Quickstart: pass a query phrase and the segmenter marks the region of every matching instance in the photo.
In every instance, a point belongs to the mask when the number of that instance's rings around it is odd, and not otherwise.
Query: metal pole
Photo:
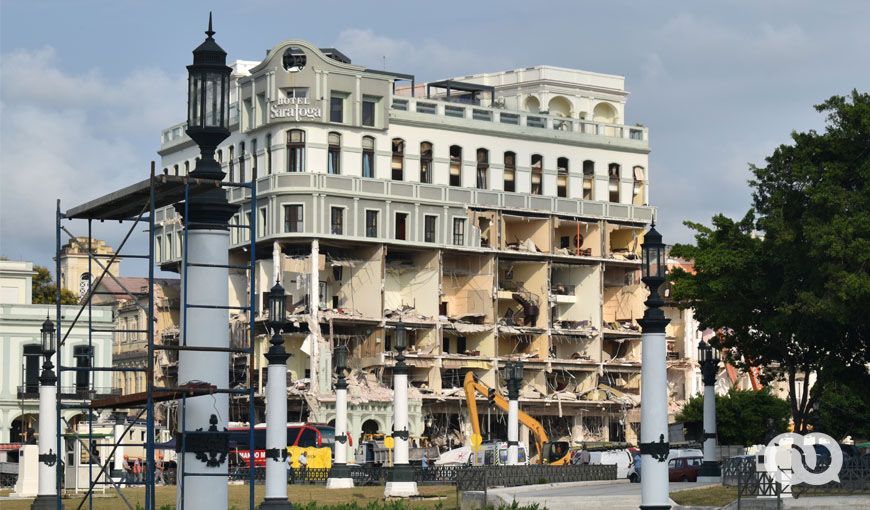
[[[396,362],[393,372],[394,386],[393,390],[394,396],[393,436],[394,440],[394,449],[393,466],[389,471],[384,493],[385,497],[411,497],[419,495],[413,469],[409,464],[409,458],[408,441],[409,437],[408,424],[408,369],[403,352],[404,347],[398,348],[398,328],[397,330],[397,352]]]
[[[699,471],[698,480],[702,482],[717,483],[721,482],[721,472],[716,456],[717,441],[716,436],[716,425],[715,380],[719,361],[710,354],[708,359],[702,360],[701,365],[702,378],[704,386],[703,424],[704,434],[703,448],[704,458]],[[712,348],[705,345],[703,349],[708,349],[707,353],[712,353]]]
[[[147,350],[148,354],[146,372],[146,481],[145,510],[152,510],[156,507],[155,492],[155,440],[154,431],[155,423],[153,394],[154,388],[154,319],[154,245],[156,200],[154,187],[155,183],[155,162],[152,160],[150,172],[148,234],[148,310],[146,314],[147,325]]]
[[[55,466],[55,484],[56,510],[63,510],[62,491],[63,468],[65,456],[62,439],[61,428],[62,413],[60,409],[62,402],[62,376],[57,376],[55,389],[56,403],[54,413],[55,428],[53,433],[56,437],[56,450],[57,460]],[[59,367],[62,362],[62,353],[63,345],[59,337],[62,330],[61,295],[61,244],[62,220],[64,216],[61,212],[60,199],[56,200],[56,255],[55,259],[56,265],[56,317],[58,338],[57,349],[57,362]]]
[[[254,357],[255,323],[254,318],[256,282],[256,224],[253,211],[256,211],[257,199],[256,182],[251,182],[251,217],[249,250],[250,254],[250,274],[249,305],[248,314],[250,331],[249,336],[249,366],[253,367]],[[254,436],[255,416],[253,381],[253,371],[249,370],[250,377],[249,386],[249,501],[249,508],[253,510],[255,503],[255,493],[254,489],[255,475],[255,466],[254,462],[255,454]],[[285,403],[285,423],[284,427],[285,445],[286,452],[286,402]],[[244,187],[241,192],[244,194]],[[284,398],[286,399],[286,389]]]
[[[45,351],[42,371],[39,381],[39,436],[38,449],[39,453],[38,482],[38,494],[31,506],[31,510],[48,510],[62,505],[57,488],[57,473],[53,467],[59,463],[62,457],[59,452],[52,449],[55,437],[59,437],[57,425],[57,377],[54,372],[51,360],[51,353]]]

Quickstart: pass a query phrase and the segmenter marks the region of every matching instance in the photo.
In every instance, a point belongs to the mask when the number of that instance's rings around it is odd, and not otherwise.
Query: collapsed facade
[[[236,61],[231,92],[231,135],[216,152],[229,182],[257,181],[257,207],[252,210],[249,189],[233,189],[227,196],[240,210],[230,223],[256,226],[256,271],[230,270],[230,305],[250,303],[249,278],[257,279],[254,311],[228,316],[235,343],[247,344],[245,323],[252,317],[263,333],[254,339],[257,356],[253,372],[231,369],[238,384],[254,384],[260,396],[256,407],[262,411],[266,372],[266,294],[278,278],[288,294],[286,349],[294,355],[288,362],[290,418],[326,422],[333,418],[331,348],[346,343],[351,353],[349,432],[391,432],[391,371],[394,364],[393,336],[399,323],[410,329],[411,435],[429,437],[444,446],[464,442],[470,433],[461,382],[468,369],[489,386],[503,388],[499,371],[508,359],[523,359],[526,367],[520,407],[542,422],[551,437],[585,441],[637,441],[639,426],[641,319],[647,293],[640,280],[640,245],[654,211],[648,204],[648,129],[624,123],[627,95],[623,77],[544,66],[417,84],[413,76],[357,66],[339,51],[292,39],[274,46],[262,62]],[[179,124],[163,131],[160,153],[162,172],[185,176],[200,152]],[[170,207],[157,213],[156,251],[163,269],[178,270],[183,238],[179,217]],[[249,260],[247,229],[231,229],[231,265]],[[496,437],[505,436],[504,417],[494,416],[482,427]],[[239,404],[236,419],[245,420],[247,406]],[[520,437],[529,445],[528,429]],[[677,355],[691,357],[684,347]]]

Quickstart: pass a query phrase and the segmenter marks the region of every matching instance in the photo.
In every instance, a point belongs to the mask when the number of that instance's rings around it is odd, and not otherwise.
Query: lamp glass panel
[[[201,123],[201,108],[200,104],[201,96],[199,75],[194,72],[189,77],[189,90],[188,101],[189,105],[188,120],[189,127],[199,127]]]
[[[335,350],[335,361],[336,369],[339,371],[343,370],[347,364],[347,355],[348,357],[347,347],[342,345],[343,346],[337,346]]]
[[[221,92],[221,75],[217,73],[205,73],[205,100],[203,112],[204,118],[204,127],[220,127],[221,114],[220,110]]]
[[[407,330],[402,326],[396,327],[396,349],[404,350],[408,346],[407,337]]]

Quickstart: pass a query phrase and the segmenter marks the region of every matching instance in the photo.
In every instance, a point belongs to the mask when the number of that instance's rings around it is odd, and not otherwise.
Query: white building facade
[[[624,77],[544,66],[417,84],[412,76],[358,67],[336,49],[319,49],[306,41],[290,40],[277,44],[262,62],[235,62],[231,98],[231,135],[217,150],[228,182],[257,182],[257,210],[251,211],[249,192],[240,188],[227,192],[241,210],[232,223],[257,226],[257,321],[264,321],[262,299],[278,275],[287,292],[294,329],[285,336],[292,379],[301,381],[290,394],[305,406],[310,420],[331,421],[331,345],[347,342],[357,377],[350,377],[350,434],[391,431],[389,390],[381,392],[393,366],[391,342],[398,321],[411,325],[411,434],[467,439],[467,417],[461,419],[461,376],[470,369],[489,386],[501,386],[498,370],[508,358],[524,358],[527,374],[520,407],[542,421],[553,437],[566,436],[575,441],[633,439],[637,432],[640,377],[640,319],[646,293],[639,281],[640,243],[655,211],[649,205],[648,129],[626,123]],[[164,173],[186,175],[200,152],[180,124],[164,131],[159,152]],[[176,267],[181,256],[182,227],[173,209],[158,212],[158,257],[166,269]],[[247,273],[236,271],[230,275],[230,304],[247,304]],[[230,259],[242,264],[248,256],[245,230],[233,229]],[[265,344],[259,347],[258,367],[265,368]],[[252,383],[265,388],[261,369]],[[528,443],[528,429],[520,435]]]
[[[0,261],[0,286],[3,298],[0,302],[0,373],[0,443],[24,443],[32,441],[38,419],[38,379],[42,369],[41,342],[40,329],[47,316],[57,325],[56,304],[33,304],[31,297],[33,266],[31,262]],[[63,366],[112,366],[112,334],[113,320],[111,307],[93,306],[90,313],[93,327],[101,331],[88,332],[88,309],[84,311],[60,348]],[[92,390],[99,394],[112,393],[112,376],[110,372],[87,372],[65,371],[61,375],[62,396],[68,400],[81,400],[89,395]],[[70,323],[80,310],[78,305],[61,306],[61,329],[58,333],[58,344],[67,333]],[[78,412],[66,409],[60,413],[64,419],[74,423]],[[57,354],[53,361],[57,365]]]

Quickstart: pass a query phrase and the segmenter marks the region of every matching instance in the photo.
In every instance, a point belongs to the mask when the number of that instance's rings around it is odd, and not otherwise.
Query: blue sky
[[[707,222],[715,212],[741,216],[749,206],[748,163],[759,163],[794,130],[820,129],[824,121],[811,107],[830,96],[868,88],[870,73],[867,56],[870,45],[870,2],[781,0],[713,2],[680,1],[534,2],[401,2],[157,1],[75,1],[4,0],[0,5],[0,255],[49,265],[54,252],[53,203],[59,196],[66,207],[146,177],[149,161],[156,158],[160,129],[184,120],[186,68],[193,48],[201,42],[209,9],[214,11],[216,37],[232,59],[256,60],[281,39],[299,38],[339,48],[359,64],[390,69],[415,75],[421,80],[545,64],[623,75],[631,95],[626,110],[626,122],[649,125],[651,194],[666,243],[692,239],[682,220]],[[117,245],[117,227],[102,227],[98,234]]]

